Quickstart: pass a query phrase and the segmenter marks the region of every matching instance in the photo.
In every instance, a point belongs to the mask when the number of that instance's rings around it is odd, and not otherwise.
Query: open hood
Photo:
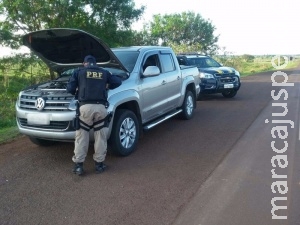
[[[26,46],[38,56],[54,71],[60,72],[66,69],[82,66],[85,55],[93,55],[96,59],[98,65],[105,67],[112,67],[128,71],[126,69],[107,45],[100,39],[88,33],[81,30],[68,28],[52,28],[54,29],[49,29],[32,32],[24,35],[22,40],[24,45]]]

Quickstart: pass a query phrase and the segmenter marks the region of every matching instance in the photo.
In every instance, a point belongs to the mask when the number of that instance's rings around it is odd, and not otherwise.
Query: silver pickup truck
[[[128,155],[136,149],[137,143],[143,132],[178,114],[184,119],[188,120],[193,117],[196,101],[200,91],[199,84],[199,72],[197,67],[180,67],[173,51],[170,47],[150,46],[138,46],[132,47],[110,48],[100,39],[86,32],[75,29],[56,28],[33,32],[23,36],[23,44],[29,48],[46,63],[51,70],[57,73],[58,79],[49,81],[26,88],[20,92],[16,104],[16,116],[19,132],[28,136],[33,143],[40,145],[47,145],[60,141],[74,141],[75,131],[72,125],[72,121],[75,116],[75,106],[76,100],[74,96],[66,92],[66,85],[74,69],[81,67],[84,56],[90,54],[95,56],[98,65],[108,70],[115,75],[121,77],[123,81],[121,86],[113,90],[107,91],[109,106],[107,110],[113,114],[112,120],[106,129],[109,149],[122,156]],[[89,139],[94,141],[92,130]]]

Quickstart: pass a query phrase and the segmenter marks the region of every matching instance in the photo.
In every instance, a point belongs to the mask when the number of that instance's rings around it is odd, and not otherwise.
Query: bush
[[[40,82],[45,80],[50,79],[49,72],[46,65],[42,61],[31,55],[26,54],[22,54],[14,57],[0,59],[0,119],[0,127],[3,128],[7,127],[16,126],[15,113],[15,104],[17,100],[19,92],[26,87]]]
[[[6,127],[15,126],[16,125],[15,116],[15,103],[17,99],[19,91],[25,87],[30,84],[29,83],[28,79],[14,76],[10,77],[11,76],[0,76],[0,127],[2,128]]]

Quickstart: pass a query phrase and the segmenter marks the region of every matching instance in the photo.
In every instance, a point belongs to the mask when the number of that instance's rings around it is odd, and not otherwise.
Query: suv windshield
[[[187,58],[188,64],[190,65],[194,65],[200,68],[216,67],[220,67],[221,65],[213,59],[211,58]]]

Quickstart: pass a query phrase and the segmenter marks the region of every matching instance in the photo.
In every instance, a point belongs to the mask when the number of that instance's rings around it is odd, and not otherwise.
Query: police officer
[[[107,103],[107,94],[106,96],[107,89],[114,89],[121,85],[121,79],[113,75],[108,71],[101,68],[96,65],[96,59],[91,55],[89,55],[84,58],[83,67],[74,71],[67,85],[67,91],[72,94],[77,96],[79,104],[80,120],[80,128],[76,130],[74,154],[72,159],[75,164],[74,166],[73,173],[80,175],[84,174],[83,163],[88,152],[89,142],[89,130],[94,128],[94,153],[93,158],[95,162],[95,169],[98,174],[105,170],[106,166],[104,163],[107,151],[107,139],[105,129],[102,129],[107,115],[106,105]]]

